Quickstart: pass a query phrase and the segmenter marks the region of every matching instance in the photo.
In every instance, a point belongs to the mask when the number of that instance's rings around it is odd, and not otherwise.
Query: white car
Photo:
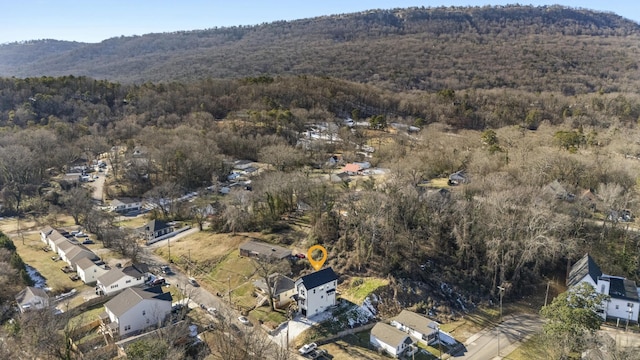
[[[239,318],[238,316],[238,321],[245,325],[249,325],[250,323],[250,322],[246,317],[242,316],[240,316]]]
[[[317,348],[317,344],[315,343],[309,343],[311,344],[306,344],[298,350],[301,355],[304,355],[316,349]]]
[[[216,315],[217,313],[217,309],[215,308],[209,307],[211,308],[207,308],[207,312],[211,314],[212,315]]]

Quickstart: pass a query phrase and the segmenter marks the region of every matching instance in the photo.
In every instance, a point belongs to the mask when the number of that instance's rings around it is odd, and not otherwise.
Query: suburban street
[[[486,329],[470,337],[464,344],[466,349],[464,353],[451,357],[457,359],[472,359],[477,360],[500,359],[515,350],[525,338],[534,334],[542,328],[543,321],[539,316],[531,314],[519,314],[513,315],[505,316],[503,322],[495,327]]]

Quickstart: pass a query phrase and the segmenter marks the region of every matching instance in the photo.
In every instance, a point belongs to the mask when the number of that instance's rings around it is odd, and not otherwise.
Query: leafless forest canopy
[[[0,78],[0,183],[4,215],[42,216],[61,210],[108,241],[113,220],[99,216],[76,189],[56,180],[72,163],[109,152],[116,187],[109,187],[107,197],[140,196],[151,201],[201,190],[230,174],[229,160],[244,159],[270,164],[273,170],[254,180],[252,192],[234,193],[211,200],[217,214],[212,221],[215,231],[286,231],[283,217],[297,210],[299,202],[308,203],[309,240],[329,247],[333,267],[341,274],[387,276],[397,288],[423,287],[442,299],[452,294],[441,286],[448,283],[470,303],[495,295],[496,284],[510,284],[508,296],[519,296],[548,276],[563,276],[569,262],[593,252],[605,272],[638,279],[639,242],[635,228],[610,215],[626,211],[637,214],[640,103],[638,61],[639,25],[615,15],[568,8],[511,6],[502,8],[396,9],[242,27],[110,39],[95,45],[49,41],[0,45],[0,73],[10,77]],[[386,176],[337,184],[321,180],[328,173],[327,158],[339,153],[345,162],[364,160],[387,170]],[[327,122],[341,141],[301,146],[298,141],[308,127]],[[434,187],[432,180],[464,169],[471,182],[444,190]],[[199,213],[177,207],[163,210],[159,218],[199,220]],[[346,117],[375,124],[375,128],[341,126]],[[421,128],[414,133],[391,129],[392,122]],[[10,269],[11,252],[0,251],[0,266]],[[365,144],[376,148],[371,158],[364,159],[360,151]],[[133,160],[130,149],[145,150],[145,161]],[[16,285],[18,277],[0,276],[0,283]],[[388,307],[396,300],[390,290]],[[403,301],[419,301],[406,294]]]

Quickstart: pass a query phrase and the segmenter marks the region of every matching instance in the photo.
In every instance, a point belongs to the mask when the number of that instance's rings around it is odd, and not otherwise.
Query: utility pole
[[[498,349],[498,357],[500,357],[500,343],[501,329],[500,325],[502,323],[503,319],[502,302],[503,304],[503,296],[505,288],[501,286],[496,287],[499,289],[500,293],[500,318],[499,320],[500,324],[498,325],[498,333],[497,337]]]
[[[228,293],[229,303],[233,308],[232,304],[231,295],[230,280],[230,276],[228,276]]]
[[[547,284],[545,297],[544,306],[548,305],[547,304],[548,294],[549,293],[550,281],[548,281]]]

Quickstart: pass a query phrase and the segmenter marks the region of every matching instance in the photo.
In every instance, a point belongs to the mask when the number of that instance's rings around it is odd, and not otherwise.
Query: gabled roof
[[[273,295],[276,296],[284,292],[294,289],[296,283],[290,278],[285,276],[278,273],[270,274],[271,281],[275,281]],[[257,279],[253,284],[257,287],[261,289],[266,293],[268,292],[267,286],[264,279]]]
[[[138,198],[123,197],[121,198],[117,198],[112,200],[111,205],[114,206],[121,205],[132,204],[140,202],[141,200]]]
[[[431,324],[435,324],[435,322],[420,315],[411,311],[406,310],[402,310],[400,314],[393,318],[391,320],[403,325],[409,328],[422,334],[429,334],[436,331],[434,327],[428,326]]]
[[[71,263],[75,264],[79,259],[86,258],[94,260],[99,260],[98,256],[90,250],[82,245],[74,245],[74,246],[65,251],[65,256]]]
[[[127,267],[123,269],[114,268],[110,270],[106,273],[101,276],[97,279],[101,284],[105,286],[109,286],[125,276],[129,276],[135,278],[139,278],[143,276],[139,271],[132,267]]]
[[[168,292],[164,293],[160,285],[146,289],[134,288],[128,288],[105,304],[104,306],[117,317],[121,317],[123,315],[130,309],[145,299],[151,299],[172,302],[172,295]]]
[[[74,246],[78,246],[76,244],[72,243],[69,239],[65,238],[58,240],[54,242],[57,248],[64,252],[66,255]]]
[[[267,243],[250,240],[240,245],[239,250],[246,251],[262,257],[269,257],[277,259],[284,259],[292,255],[292,253],[290,249]]]
[[[48,299],[49,297],[47,293],[43,289],[39,288],[31,287],[27,287],[19,292],[15,297],[17,303],[20,304],[27,302],[33,298],[38,297]]]
[[[638,290],[634,281],[626,279],[615,277],[610,277],[609,280],[610,287],[609,288],[609,295],[613,298],[621,299],[625,300],[629,300],[637,302],[639,301]]]
[[[93,261],[88,258],[80,258],[76,263],[77,268],[84,270],[86,270],[92,267],[92,266],[96,266],[96,265]]]
[[[323,285],[330,282],[338,279],[338,277],[331,267],[329,267],[319,271],[309,274],[300,278],[298,281],[301,281],[307,290],[309,290]]]
[[[567,280],[567,285],[570,287],[575,285],[579,283],[585,276],[589,275],[595,284],[597,284],[599,278],[602,274],[602,272],[591,256],[589,254],[585,254],[585,256],[576,262],[571,268],[569,276]]]
[[[49,236],[55,229],[50,226],[47,226],[41,230],[41,234],[42,232],[45,236]]]
[[[382,322],[378,322],[371,330],[371,334],[379,340],[395,348],[399,348],[397,347],[404,342],[408,345],[413,343],[413,342],[407,333],[402,332],[395,327]]]
[[[145,230],[150,232],[154,232],[167,228],[169,228],[169,225],[163,221],[158,220],[154,219],[145,225]]]
[[[358,172],[362,170],[362,168],[359,164],[353,163],[348,163],[350,164],[346,164],[343,168],[342,171],[347,172]]]

